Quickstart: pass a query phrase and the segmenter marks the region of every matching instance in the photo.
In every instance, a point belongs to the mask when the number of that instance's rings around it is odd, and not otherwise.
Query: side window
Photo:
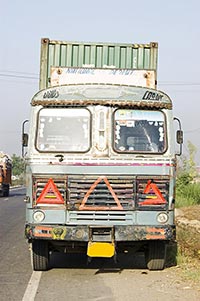
[[[116,110],[114,114],[114,149],[119,152],[134,152],[157,153],[161,153],[165,151],[166,145],[165,141],[166,141],[165,119],[163,113],[159,111],[135,110]]]

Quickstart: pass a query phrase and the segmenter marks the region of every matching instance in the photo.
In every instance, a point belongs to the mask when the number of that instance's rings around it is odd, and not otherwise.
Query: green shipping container
[[[50,79],[51,67],[79,67],[102,68],[134,69],[135,70],[154,70],[156,75],[157,68],[158,44],[154,42],[147,44],[135,44],[103,43],[70,42],[64,41],[50,40],[45,38],[41,40],[41,52],[40,75],[40,89],[44,89],[50,86]]]

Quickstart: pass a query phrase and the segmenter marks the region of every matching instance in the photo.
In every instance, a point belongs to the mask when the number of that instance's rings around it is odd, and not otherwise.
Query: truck
[[[12,161],[9,155],[6,154],[2,151],[0,151],[0,196],[5,196],[5,197],[9,196],[9,192],[11,183],[12,169]]]
[[[157,71],[158,43],[153,42],[146,44],[94,43],[61,41],[44,38],[41,42],[40,84],[39,91],[32,97],[29,132],[23,132],[23,147],[26,147],[26,213],[25,236],[31,247],[31,259],[34,271],[46,271],[49,267],[52,253],[58,251],[67,253],[80,252],[86,255],[89,260],[100,257],[115,259],[121,253],[132,255],[137,252],[144,252],[146,265],[149,270],[163,270],[166,264],[166,247],[176,241],[176,231],[174,215],[177,156],[181,154],[183,135],[179,119],[173,116],[173,102],[166,93],[157,89]]]

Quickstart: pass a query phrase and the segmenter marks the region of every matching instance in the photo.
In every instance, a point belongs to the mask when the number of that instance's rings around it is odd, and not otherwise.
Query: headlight
[[[158,222],[163,224],[167,222],[168,220],[168,214],[167,214],[163,212],[161,214],[160,212],[157,216],[157,220]]]
[[[45,217],[45,215],[43,211],[36,211],[33,213],[33,217],[34,221],[38,223],[43,221]]]

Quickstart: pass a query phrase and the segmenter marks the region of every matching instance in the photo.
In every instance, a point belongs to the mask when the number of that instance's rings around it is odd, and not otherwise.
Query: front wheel
[[[45,271],[48,269],[49,263],[49,251],[48,242],[44,240],[33,240],[32,245],[32,258],[33,270],[38,271]]]
[[[148,248],[145,253],[145,256],[147,267],[150,270],[160,270],[164,269],[166,261],[166,243],[163,241],[150,241],[148,247]]]
[[[3,190],[3,197],[8,197],[9,195],[9,189],[10,189],[9,185],[5,184],[7,185],[4,185]]]

